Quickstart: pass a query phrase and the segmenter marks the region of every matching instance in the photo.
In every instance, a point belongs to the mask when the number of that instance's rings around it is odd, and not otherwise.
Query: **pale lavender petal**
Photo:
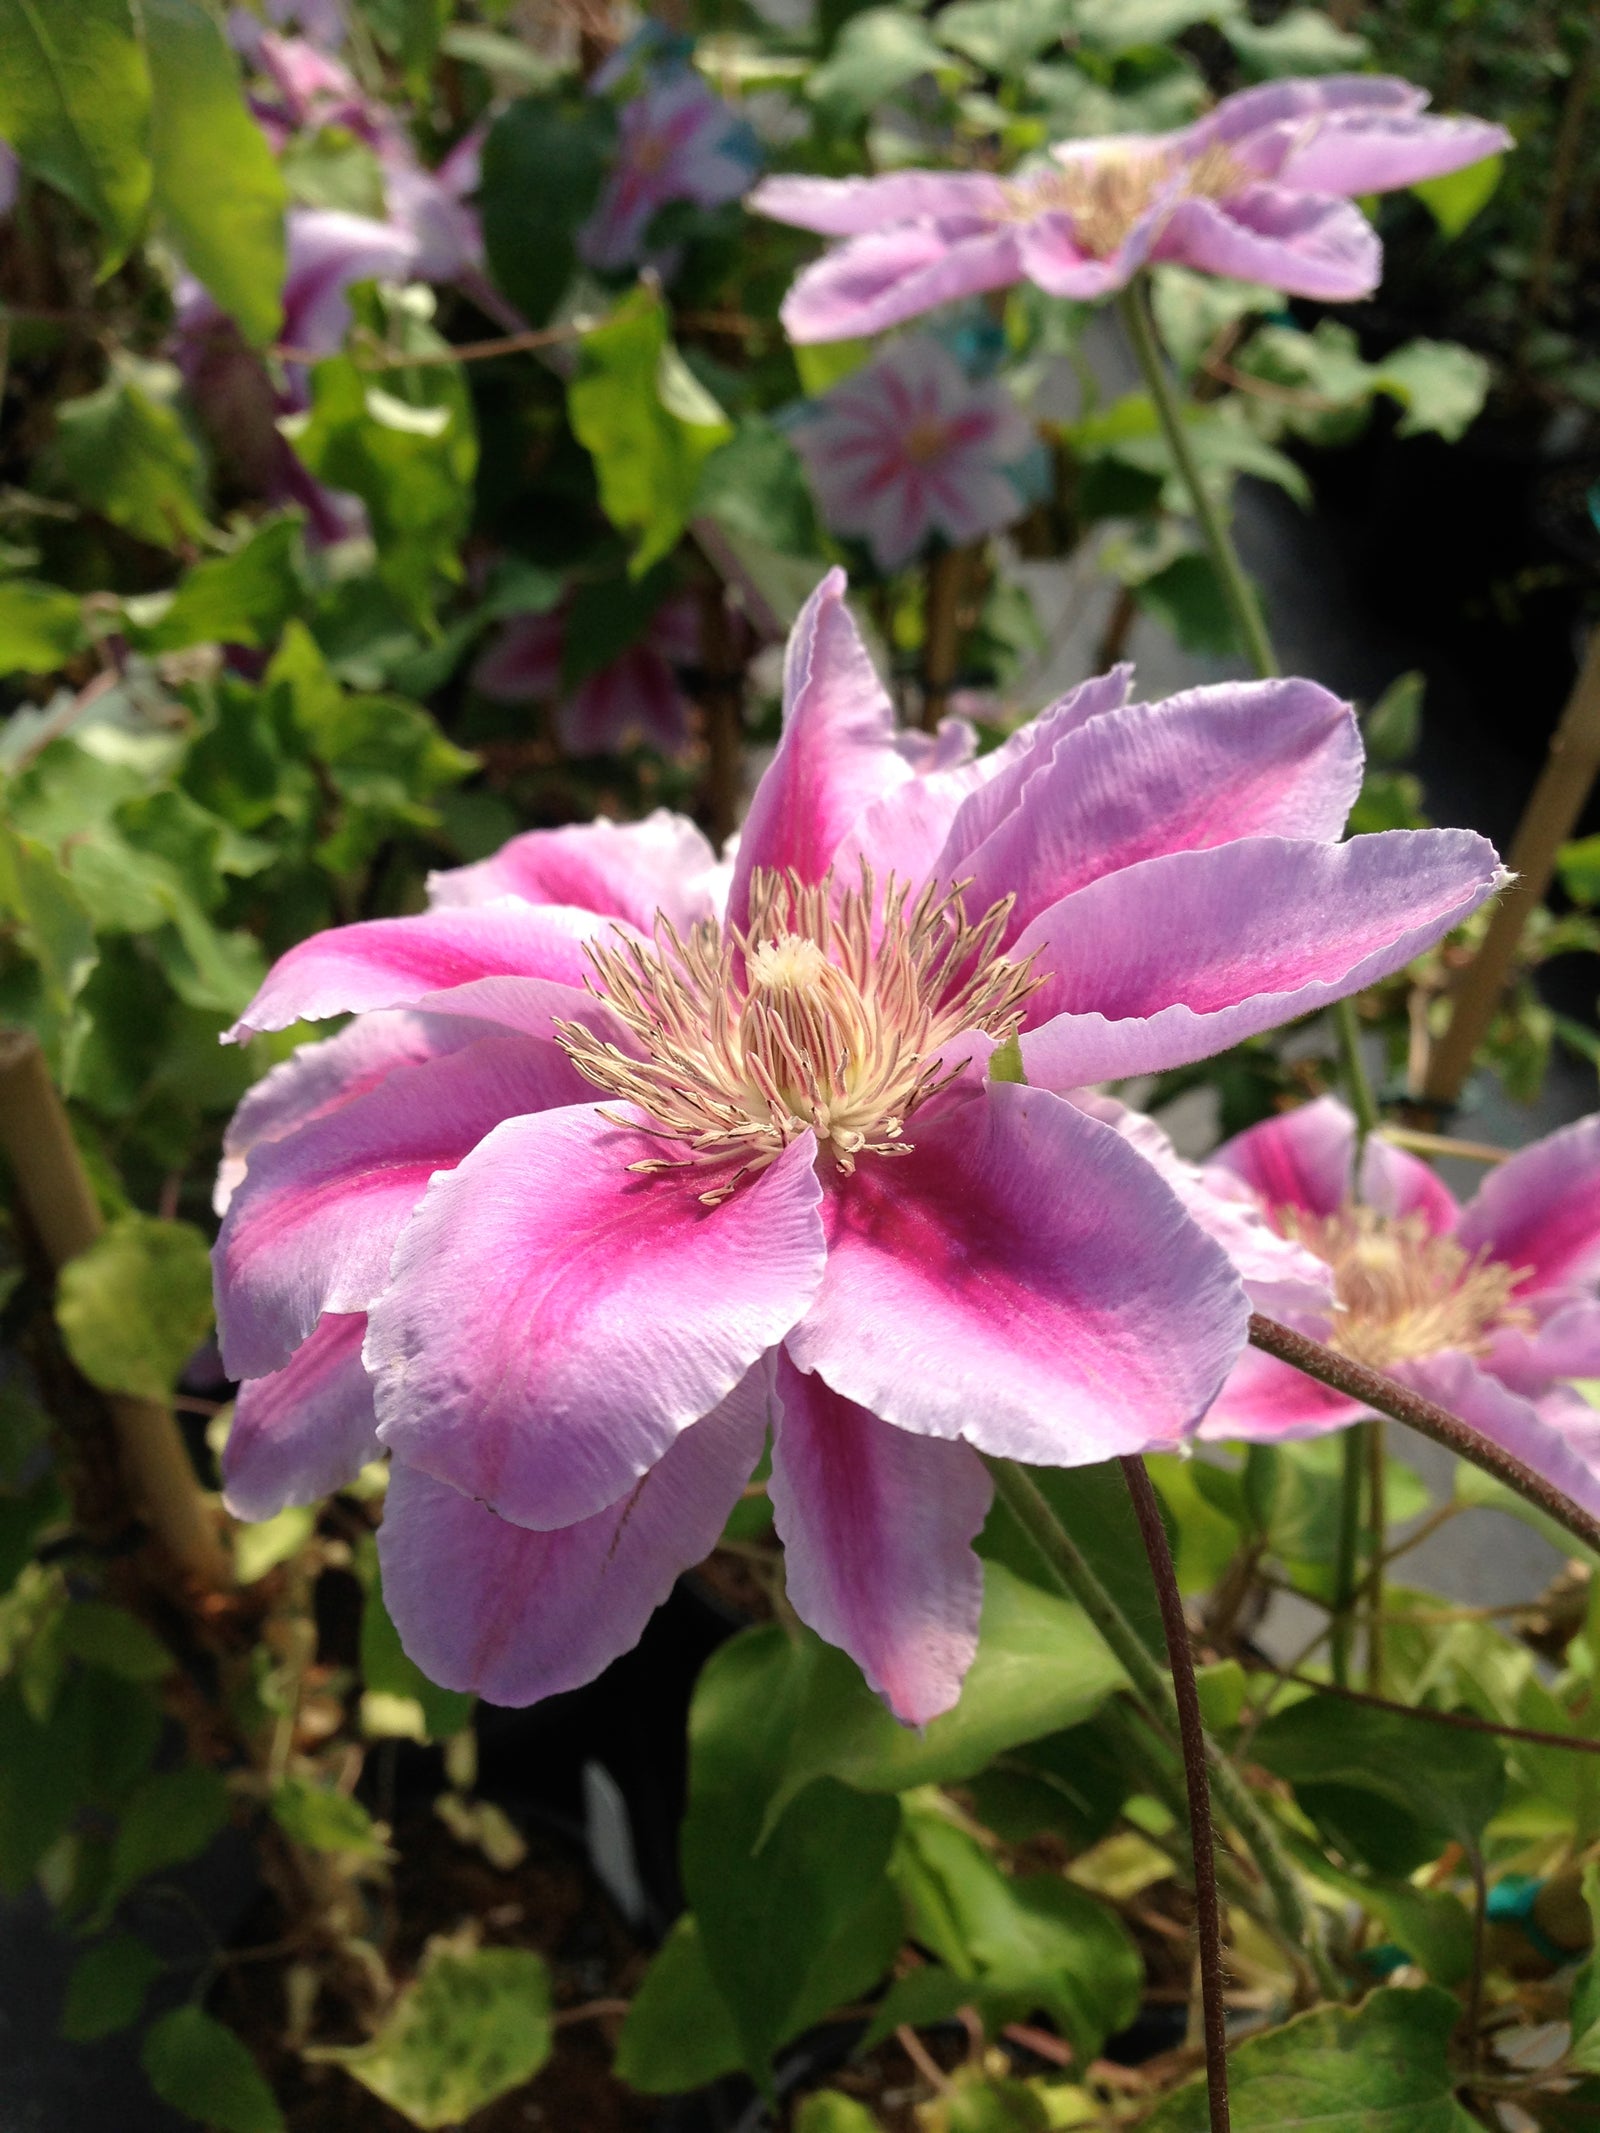
[[[1511,1325],[1497,1330],[1483,1367],[1513,1390],[1529,1396],[1542,1395],[1560,1380],[1600,1379],[1600,1299],[1585,1297],[1559,1304],[1550,1317],[1530,1330]]]
[[[947,303],[1013,285],[1022,275],[1017,230],[1008,226],[950,239],[928,224],[904,224],[876,234],[849,239],[804,270],[786,295],[779,315],[790,339],[798,344],[873,335]]]
[[[487,860],[429,876],[430,900],[437,906],[477,905],[511,895],[532,903],[564,905],[622,919],[648,936],[659,912],[680,930],[716,914],[712,890],[716,861],[711,846],[690,819],[660,807],[640,822],[616,823],[604,818],[551,830],[534,830],[515,837]]]
[[[1292,146],[1278,167],[1277,182],[1286,187],[1347,196],[1398,189],[1463,168],[1510,149],[1516,144],[1504,127],[1474,118],[1394,113],[1349,113],[1330,114]]]
[[[393,1011],[362,1016],[332,1038],[300,1047],[250,1088],[240,1102],[223,1136],[223,1157],[213,1198],[214,1213],[222,1217],[245,1169],[248,1156],[258,1144],[278,1140],[376,1086],[396,1067],[418,1064],[484,1038],[482,1022]]]
[[[1375,231],[1357,207],[1347,201],[1261,184],[1230,195],[1224,203],[1193,197],[1176,204],[1153,251],[1156,259],[1177,262],[1205,272],[1263,283],[1287,294],[1336,302],[1370,296],[1382,276],[1382,248]]]
[[[847,1651],[903,1724],[922,1726],[956,1703],[977,1644],[982,1595],[982,1568],[970,1544],[986,1518],[992,1491],[983,1463],[970,1447],[896,1429],[780,1357],[776,1385],[778,1407],[769,1490],[778,1532],[784,1543],[787,1594],[797,1613],[821,1636]]]
[[[821,1278],[824,1253],[812,1135],[798,1138],[768,1170],[713,1208],[699,1200],[714,1172],[684,1167],[641,1177],[627,1166],[671,1154],[671,1146],[581,1107],[507,1121],[448,1176],[436,1179],[399,1241],[389,1291],[372,1307],[366,1359],[375,1378],[382,1436],[399,1457],[540,1531],[578,1522],[617,1502],[687,1426],[711,1411],[805,1310]]]
[[[1078,240],[1072,217],[1063,213],[1043,213],[1021,225],[1017,239],[1020,262],[1026,276],[1051,296],[1093,302],[1124,288],[1140,268],[1156,253],[1158,241],[1167,224],[1169,209],[1164,201],[1138,218],[1112,252],[1100,257],[1085,252]]]
[[[1337,846],[1264,837],[1148,860],[1091,883],[1035,919],[1014,946],[1018,957],[1037,951],[1045,984],[1029,1005],[1033,1026],[1022,1034],[1028,1077],[1047,1086],[1071,1087],[1195,1061],[1332,1002],[1398,970],[1465,918],[1502,884],[1493,847],[1469,831],[1384,832]]]
[[[622,1499],[579,1523],[541,1532],[507,1522],[478,1502],[403,1461],[394,1463],[379,1538],[385,1600],[407,1653],[431,1679],[448,1688],[477,1692],[495,1704],[519,1706],[580,1686],[633,1646],[681,1572],[708,1556],[761,1451],[767,1420],[767,1367],[762,1363],[718,1408],[684,1431]]]
[[[1599,1113],[1567,1126],[1524,1149],[1490,1173],[1462,1214],[1457,1235],[1469,1252],[1483,1249],[1510,1266],[1529,1270],[1519,1289],[1519,1300],[1550,1289],[1580,1284],[1591,1287],[1600,1275],[1600,1117]]]
[[[586,941],[606,937],[621,922],[595,913],[558,906],[529,907],[510,900],[486,907],[437,910],[411,917],[366,921],[325,931],[299,943],[279,959],[229,1035],[233,1039],[347,1012],[415,1006],[497,1020],[496,1005],[505,1007],[509,1026],[525,1027],[522,1016],[512,1020],[514,1001],[484,981],[535,981],[547,998],[545,1032],[550,1011],[569,1012],[567,1000],[581,1005],[583,985],[593,970],[583,951]]]
[[[1395,1365],[1392,1375],[1448,1410],[1480,1435],[1515,1456],[1591,1516],[1600,1516],[1600,1413],[1578,1395],[1558,1389],[1535,1403],[1508,1389],[1461,1352],[1449,1351]]]
[[[1264,1120],[1225,1143],[1208,1158],[1206,1168],[1227,1173],[1245,1184],[1269,1212],[1288,1208],[1321,1219],[1337,1214],[1351,1198],[1356,1130],[1354,1116],[1336,1097],[1325,1096]]]
[[[548,612],[513,616],[476,660],[471,672],[471,686],[495,702],[510,703],[547,699],[555,694],[560,684],[565,625],[560,613]]]
[[[1097,877],[1160,854],[1216,846],[1239,838],[1266,835],[1326,841],[1338,837],[1360,786],[1363,754],[1352,710],[1331,693],[1306,680],[1279,680],[1195,688],[1155,706],[1136,705],[1100,716],[1060,740],[1019,806],[961,870],[972,877],[967,908],[980,913],[1008,892],[1016,898],[1009,938],[1040,912]]]
[[[1367,1140],[1362,1167],[1360,1199],[1379,1213],[1401,1219],[1419,1215],[1432,1233],[1445,1235],[1455,1227],[1460,1211],[1456,1198],[1438,1175],[1426,1163],[1376,1134]]]
[[[341,210],[296,208],[286,218],[287,248],[283,337],[285,345],[322,357],[339,351],[350,322],[348,291],[356,283],[372,279],[405,280],[415,265],[415,243],[407,231]]]
[[[371,1383],[361,1361],[364,1315],[325,1316],[282,1369],[239,1385],[232,1423],[221,1460],[224,1503],[233,1517],[248,1521],[264,1521],[289,1506],[312,1504],[350,1482],[365,1464],[379,1456]]]
[[[924,1108],[908,1134],[915,1151],[893,1161],[863,1161],[852,1179],[837,1181],[824,1200],[829,1260],[821,1294],[786,1342],[793,1361],[890,1424],[1034,1463],[1072,1465],[1179,1442],[1213,1399],[1245,1336],[1246,1300],[1223,1251],[1194,1224],[1155,1170],[1110,1130],[1043,1089],[989,1083]]]
[[[396,1067],[381,1083],[284,1138],[258,1145],[231,1202],[214,1250],[220,1345],[230,1375],[256,1378],[281,1367],[323,1314],[363,1311],[386,1283],[394,1242],[436,1172],[452,1169],[503,1119],[585,1101],[593,1092],[555,1042],[497,1036],[419,1065]]]
[[[775,756],[753,796],[740,839],[729,903],[730,921],[741,924],[747,914],[750,879],[755,868],[792,870],[804,884],[821,882],[846,832],[869,804],[914,776],[896,748],[894,709],[868,655],[845,600],[844,572],[834,569],[810,597],[791,634],[785,668],[783,733]]]
[[[1297,138],[1313,129],[1325,113],[1340,111],[1355,113],[1408,113],[1421,110],[1428,101],[1428,92],[1400,78],[1363,74],[1336,74],[1311,78],[1291,77],[1256,85],[1230,95],[1177,138],[1190,154],[1216,141],[1242,145],[1263,131],[1285,128]]]
[[[746,202],[750,210],[779,221],[830,236],[874,235],[896,223],[936,218],[982,226],[1006,214],[1007,198],[1002,181],[983,173],[956,173],[928,170],[904,170],[868,178],[832,179],[782,174],[762,180]]]
[[[1260,1350],[1247,1347],[1238,1359],[1222,1393],[1205,1418],[1198,1433],[1202,1441],[1287,1442],[1320,1435],[1360,1420],[1368,1411],[1362,1405]]]

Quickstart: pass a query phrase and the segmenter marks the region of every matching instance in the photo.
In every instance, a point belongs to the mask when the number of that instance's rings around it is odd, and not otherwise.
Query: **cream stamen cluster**
[[[1480,1253],[1470,1254],[1452,1237],[1433,1233],[1420,1213],[1390,1218],[1367,1206],[1350,1206],[1330,1216],[1317,1218],[1292,1207],[1278,1210],[1279,1230],[1311,1250],[1333,1270],[1337,1313],[1329,1345],[1375,1369],[1449,1349],[1480,1356],[1488,1351],[1498,1328],[1532,1326],[1531,1314],[1511,1301],[1523,1272]]]
[[[1011,189],[1017,215],[1028,220],[1043,212],[1061,212],[1070,218],[1076,240],[1088,255],[1102,259],[1113,254],[1142,215],[1163,195],[1171,192],[1170,206],[1185,198],[1222,198],[1237,190],[1247,176],[1225,147],[1214,145],[1192,159],[1175,156],[1168,150],[1104,150],[1091,157],[1076,158],[1018,181]]]
[[[1022,1001],[1037,983],[1029,968],[998,953],[1013,900],[1004,898],[974,924],[965,918],[959,888],[942,894],[930,886],[909,903],[907,888],[889,877],[879,898],[871,871],[863,862],[860,888],[837,891],[831,874],[812,887],[792,875],[758,871],[751,884],[749,925],[742,929],[706,920],[683,934],[658,913],[653,947],[636,941],[589,945],[593,990],[637,1041],[638,1057],[570,1022],[558,1025],[560,1041],[578,1069],[599,1088],[642,1109],[653,1133],[682,1145],[682,1156],[636,1163],[633,1169],[738,1165],[699,1196],[712,1205],[772,1162],[798,1136],[809,1129],[847,1175],[860,1156],[905,1154],[904,1126],[916,1109],[957,1077],[967,1061],[945,1062],[943,1051],[971,1031],[1002,1041],[1016,1033]]]

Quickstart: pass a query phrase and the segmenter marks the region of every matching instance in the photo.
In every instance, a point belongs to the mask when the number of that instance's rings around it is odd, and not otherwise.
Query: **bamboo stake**
[[[1514,878],[1506,889],[1474,957],[1456,985],[1450,1023],[1430,1056],[1421,1094],[1422,1105],[1445,1111],[1457,1101],[1475,1054],[1499,1004],[1526,923],[1549,887],[1560,848],[1570,837],[1600,769],[1600,631],[1592,632],[1579,676],[1550,744],[1546,763],[1518,827],[1506,864]]]
[[[0,1147],[11,1165],[20,1201],[55,1271],[88,1248],[105,1227],[64,1110],[35,1039],[28,1033],[0,1032]],[[210,1590],[232,1583],[231,1563],[214,1525],[172,1411],[166,1404],[122,1394],[105,1394],[128,1493],[169,1555],[185,1575]]]
[[[934,733],[945,715],[959,664],[960,634],[959,612],[966,586],[970,550],[952,547],[941,550],[926,565],[921,726],[927,733]]]

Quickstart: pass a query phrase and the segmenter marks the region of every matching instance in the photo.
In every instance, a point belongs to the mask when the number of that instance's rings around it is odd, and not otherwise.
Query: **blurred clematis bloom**
[[[880,570],[894,571],[912,559],[935,533],[957,546],[1012,524],[1027,507],[1017,481],[1017,466],[1035,445],[1034,433],[1009,393],[997,381],[971,382],[954,356],[930,336],[916,335],[894,341],[870,363],[822,396],[791,432],[826,523],[836,532],[865,539]]]
[[[1600,1116],[1590,1116],[1522,1150],[1489,1174],[1464,1208],[1430,1167],[1378,1137],[1368,1139],[1356,1188],[1356,1121],[1337,1099],[1325,1097],[1236,1136],[1210,1159],[1205,1176],[1233,1195],[1244,1186],[1279,1233],[1319,1257],[1332,1273],[1333,1308],[1277,1312],[1307,1333],[1432,1398],[1544,1476],[1584,1509],[1600,1514],[1600,1415],[1569,1382],[1600,1375]],[[1281,1441],[1340,1428],[1367,1415],[1360,1404],[1251,1348],[1241,1358],[1201,1431],[1206,1438]]]
[[[662,208],[679,200],[710,208],[738,198],[749,189],[759,163],[759,150],[748,126],[691,65],[681,62],[654,70],[645,87],[621,107],[617,155],[595,208],[579,235],[578,252],[587,265],[608,273],[640,262],[648,225]]]
[[[689,742],[688,704],[674,669],[694,662],[699,650],[699,624],[693,595],[680,593],[664,599],[638,639],[602,668],[568,689],[563,689],[562,670],[567,627],[565,609],[512,618],[476,662],[470,679],[479,692],[499,702],[545,701],[554,704],[557,735],[568,753],[586,755],[612,752],[642,740],[668,755],[682,755]]]
[[[1067,1466],[1184,1442],[1219,1393],[1244,1341],[1247,1301],[1229,1256],[1127,1134],[1069,1097],[1088,1082],[1195,1060],[1393,972],[1478,905],[1502,878],[1491,847],[1466,831],[1402,831],[1338,842],[1362,767],[1350,708],[1306,681],[1229,684],[1131,705],[1129,669],[1085,683],[982,760],[952,727],[934,748],[906,749],[833,572],[805,605],[788,647],[783,733],[726,869],[691,824],[669,815],[520,835],[488,862],[438,878],[431,912],[329,930],[279,960],[234,1034],[351,1013],[341,1034],[299,1051],[248,1094],[229,1131],[215,1267],[223,1357],[243,1384],[224,1466],[228,1502],[250,1518],[320,1495],[386,1446],[392,1462],[381,1544],[387,1600],[408,1650],[435,1679],[516,1704],[580,1683],[633,1643],[678,1573],[709,1551],[772,1430],[771,1495],[796,1610],[852,1656],[901,1720],[921,1724],[954,1704],[976,1644],[982,1571],[971,1545],[990,1501],[981,1452]],[[1030,1085],[1004,1077],[1016,1038]]]
[[[783,324],[796,343],[871,335],[946,303],[1029,280],[1051,295],[1090,301],[1114,293],[1147,263],[1170,261],[1313,298],[1341,302],[1371,294],[1381,275],[1381,245],[1351,196],[1399,188],[1470,165],[1513,145],[1505,129],[1485,121],[1426,114],[1427,92],[1397,78],[1352,75],[1278,81],[1240,91],[1190,126],[1166,135],[1128,135],[1057,144],[1045,165],[1013,176],[909,170],[844,181],[793,175],[767,178],[751,196],[755,211],[842,241],[800,275],[782,306]]]

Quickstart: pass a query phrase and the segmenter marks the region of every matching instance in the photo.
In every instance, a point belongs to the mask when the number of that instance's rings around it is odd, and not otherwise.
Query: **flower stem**
[[[1438,1442],[1519,1493],[1591,1551],[1600,1554],[1600,1521],[1512,1454],[1480,1434],[1452,1413],[1381,1373],[1259,1313],[1250,1318],[1250,1343],[1323,1383]]]
[[[1279,669],[1254,590],[1242,567],[1219,506],[1204,481],[1185,428],[1181,406],[1158,344],[1142,274],[1116,300],[1118,312],[1181,478],[1188,489],[1195,516],[1241,642],[1261,677],[1275,677]]]
[[[1230,2123],[1220,1920],[1206,1744],[1187,1624],[1159,1502],[1142,1458],[1134,1454],[1120,1460],[1157,1591],[1178,1718],[1188,1805],[1196,1906],[1196,1940],[1200,1979],[1210,2133],[1229,2133]]]
[[[1176,1731],[1175,1694],[1170,1680],[1059,1521],[1031,1476],[1017,1463],[991,1456],[987,1460],[997,1491],[1063,1591],[1081,1605],[1128,1674],[1136,1702],[1155,1725],[1169,1736]],[[1271,1897],[1278,1926],[1288,1945],[1307,1956],[1322,1990],[1331,1997],[1342,1997],[1342,1986],[1328,1958],[1316,1916],[1304,1897],[1297,1875],[1247,1785],[1209,1736],[1203,1736],[1218,1802],[1247,1845]]]

